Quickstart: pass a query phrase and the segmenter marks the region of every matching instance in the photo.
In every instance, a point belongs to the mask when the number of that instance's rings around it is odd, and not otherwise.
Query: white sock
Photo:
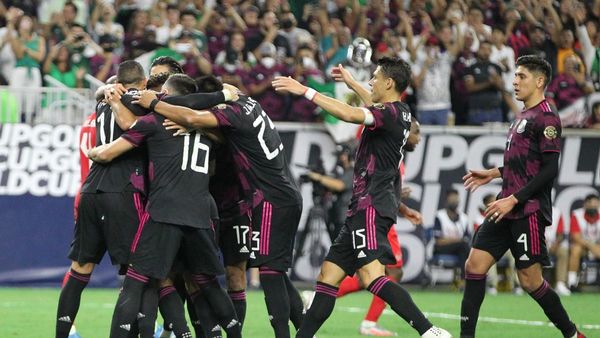
[[[568,274],[568,285],[569,287],[574,286],[577,284],[577,272],[571,271],[569,271]]]

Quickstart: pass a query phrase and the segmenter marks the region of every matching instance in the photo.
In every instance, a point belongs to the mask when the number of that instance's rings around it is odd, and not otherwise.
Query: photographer
[[[351,148],[347,145],[338,145],[335,152],[337,159],[337,163],[330,176],[311,171],[307,172],[307,177],[312,181],[319,184],[334,196],[331,207],[329,210],[328,225],[328,232],[332,241],[336,238],[346,218],[346,214],[352,194],[353,174],[353,162]]]

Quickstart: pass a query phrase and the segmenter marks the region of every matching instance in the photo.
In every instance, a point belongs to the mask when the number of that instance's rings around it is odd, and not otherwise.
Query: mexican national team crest
[[[526,128],[527,121],[526,119],[522,119],[519,123],[516,132],[519,133],[523,133],[525,130],[525,126]]]
[[[548,139],[553,139],[557,137],[558,133],[555,127],[553,126],[547,126],[544,130],[544,136]]]

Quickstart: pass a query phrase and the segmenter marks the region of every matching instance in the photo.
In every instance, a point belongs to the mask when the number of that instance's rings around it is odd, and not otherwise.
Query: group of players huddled
[[[119,65],[115,84],[103,86],[94,117],[96,146],[86,153],[93,163],[77,200],[75,233],[69,254],[72,264],[59,299],[55,337],[67,337],[77,313],[82,292],[106,251],[125,277],[112,319],[110,337],[153,337],[158,308],[165,321],[165,329],[180,337],[193,337],[185,318],[183,302],[187,302],[190,318],[198,337],[220,337],[222,329],[228,337],[241,337],[246,314],[246,268],[258,267],[273,335],[278,338],[290,337],[289,320],[295,325],[297,338],[312,338],[333,310],[341,280],[356,273],[364,287],[387,303],[424,338],[452,337],[447,331],[433,325],[418,308],[404,288],[385,275],[385,265],[397,263],[387,236],[399,213],[406,209],[398,199],[401,188],[399,170],[413,121],[409,107],[400,101],[411,77],[410,65],[399,59],[381,58],[367,89],[360,86],[342,66],[334,68],[336,78],[347,83],[359,96],[366,107],[353,107],[308,88],[289,77],[276,77],[272,83],[274,91],[302,95],[341,120],[365,125],[356,154],[352,195],[346,220],[323,263],[312,304],[305,314],[301,297],[286,273],[291,266],[295,237],[302,210],[302,198],[290,172],[280,135],[259,102],[214,78],[190,79],[173,59],[159,58],[152,64],[149,80],[138,62],[128,60]],[[566,337],[585,337],[577,331],[555,294],[538,275],[540,263],[544,263],[545,247],[539,247],[545,215],[547,181],[555,176],[553,164],[560,145],[560,123],[552,110],[540,102],[551,71],[544,60],[529,56],[517,62],[520,94],[533,123],[510,133],[505,164],[511,168],[481,172],[473,171],[464,178],[470,190],[499,176],[511,180],[522,161],[540,172],[538,182],[526,177],[502,190],[506,197],[490,207],[466,267],[467,285],[463,302],[461,337],[473,337],[482,297],[480,290],[488,263],[508,249],[529,255],[531,264],[521,266],[528,280],[527,289]],[[521,155],[537,145],[522,148],[515,142],[524,137],[540,143],[536,153]],[[523,229],[533,247],[518,248],[521,238],[513,238]],[[219,285],[216,276],[226,274],[227,292]],[[531,155],[541,159],[531,165]]]

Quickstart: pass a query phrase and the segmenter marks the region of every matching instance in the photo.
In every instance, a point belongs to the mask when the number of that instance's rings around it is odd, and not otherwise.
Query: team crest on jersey
[[[375,103],[373,106],[378,109],[383,110],[385,107],[386,106],[382,103]]]
[[[519,123],[516,132],[519,133],[523,133],[525,130],[525,126],[526,128],[527,121],[526,119],[522,119]]]
[[[544,130],[544,135],[546,138],[551,140],[557,137],[558,133],[555,127],[553,126],[547,126]]]

